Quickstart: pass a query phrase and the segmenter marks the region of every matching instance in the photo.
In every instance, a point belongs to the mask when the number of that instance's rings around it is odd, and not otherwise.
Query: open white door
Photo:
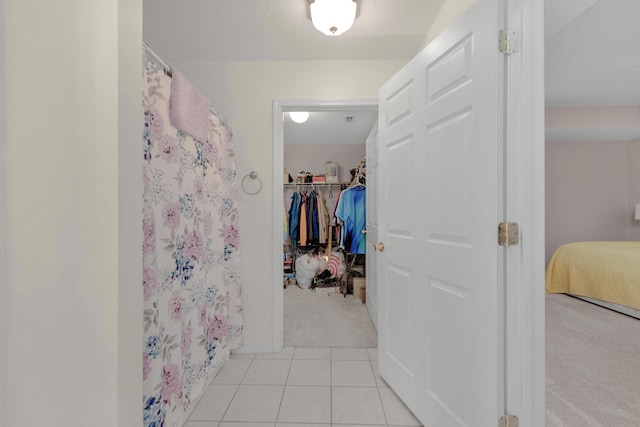
[[[366,198],[366,254],[374,254],[374,246],[378,241],[378,210],[377,206],[378,178],[378,125],[376,121],[366,141],[366,161],[367,175]],[[377,256],[368,256],[366,264],[366,305],[373,323],[376,329],[378,328],[378,302],[377,279]]]
[[[501,292],[503,270],[497,238],[503,199],[502,165],[503,81],[503,56],[498,50],[498,24],[503,16],[502,2],[497,0],[478,0],[462,17],[444,31],[379,91],[379,165],[377,169],[379,240],[385,246],[371,253],[378,263],[379,341],[379,372],[425,426],[495,426],[504,411],[504,389],[503,326]]]

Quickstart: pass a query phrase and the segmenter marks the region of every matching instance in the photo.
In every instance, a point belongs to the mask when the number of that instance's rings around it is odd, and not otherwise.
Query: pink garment
[[[210,105],[208,99],[191,84],[184,76],[174,69],[172,73],[170,105],[169,117],[172,125],[182,132],[189,135],[198,141],[203,143],[207,141],[208,136],[210,112]]]

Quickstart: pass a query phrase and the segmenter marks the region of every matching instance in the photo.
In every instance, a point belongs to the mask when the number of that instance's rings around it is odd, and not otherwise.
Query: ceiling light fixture
[[[328,36],[338,36],[350,29],[359,11],[359,0],[306,0],[308,7],[308,15],[316,29]]]
[[[302,123],[306,122],[309,117],[309,112],[289,112],[290,117],[293,122],[298,123]]]

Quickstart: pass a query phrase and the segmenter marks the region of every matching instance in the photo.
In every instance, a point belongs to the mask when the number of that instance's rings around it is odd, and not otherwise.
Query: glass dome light
[[[340,35],[351,28],[356,17],[357,13],[357,5],[356,1],[350,0],[316,0],[309,4],[310,17],[315,28],[326,35],[331,36],[336,36]]]
[[[289,112],[290,117],[293,122],[298,123],[302,123],[306,122],[309,117],[309,112]]]

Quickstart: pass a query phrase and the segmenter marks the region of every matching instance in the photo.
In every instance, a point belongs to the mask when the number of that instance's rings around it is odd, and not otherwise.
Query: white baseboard
[[[282,350],[281,348],[275,349],[273,343],[269,342],[245,342],[243,346],[239,348],[232,350],[232,353],[266,353],[279,352]]]

